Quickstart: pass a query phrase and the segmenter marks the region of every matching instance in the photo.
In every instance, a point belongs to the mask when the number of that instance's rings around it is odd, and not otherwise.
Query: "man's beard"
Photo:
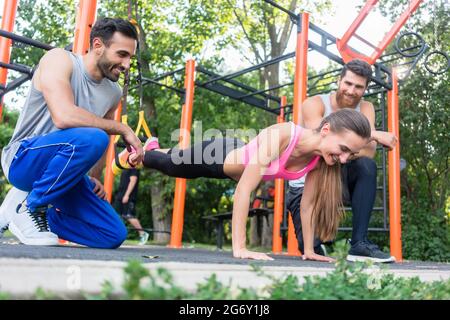
[[[345,100],[344,94],[339,90],[337,90],[336,93],[336,99],[338,106],[343,107],[348,107],[355,108],[359,102],[360,102],[361,98],[352,97],[353,101],[354,102],[350,103],[349,102]]]
[[[97,63],[97,65],[103,76],[104,77],[114,82],[118,82],[120,75],[120,73],[117,75],[111,71],[115,70],[114,69],[119,67],[119,65],[114,65],[104,57],[101,57]]]

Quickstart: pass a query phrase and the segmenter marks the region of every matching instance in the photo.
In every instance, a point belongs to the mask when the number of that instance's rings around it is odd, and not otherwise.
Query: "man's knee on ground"
[[[125,226],[123,225],[119,225],[115,230],[108,233],[107,236],[105,233],[101,246],[103,248],[110,249],[114,249],[120,247],[127,237],[127,230]]]

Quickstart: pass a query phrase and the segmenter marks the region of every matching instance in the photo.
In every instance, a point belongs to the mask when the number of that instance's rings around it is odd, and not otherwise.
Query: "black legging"
[[[224,161],[229,152],[244,145],[242,141],[238,139],[218,138],[214,138],[211,140],[203,141],[194,145],[189,148],[181,150],[177,148],[170,149],[168,153],[153,151],[146,152],[143,163],[145,167],[155,169],[169,176],[189,179],[193,179],[201,177],[221,179],[231,179],[224,172],[223,167]]]
[[[375,200],[376,192],[376,181],[377,167],[375,161],[369,158],[362,157],[341,166],[342,170],[343,190],[343,196],[344,204],[351,204],[352,210],[352,234],[351,245],[367,239],[367,234],[369,223]],[[303,242],[300,211],[300,202],[303,192],[303,187],[297,188],[289,187],[289,191],[287,197],[287,207],[291,213],[300,250],[303,252]],[[320,240],[316,238],[314,241],[314,249],[317,254],[320,249]]]

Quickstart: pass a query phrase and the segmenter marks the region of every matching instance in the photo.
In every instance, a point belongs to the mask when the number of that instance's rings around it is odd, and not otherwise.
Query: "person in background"
[[[375,130],[375,112],[373,104],[362,99],[371,79],[372,71],[370,65],[361,60],[356,59],[347,63],[342,70],[338,80],[338,87],[336,91],[327,94],[312,96],[305,100],[301,109],[300,125],[306,128],[316,128],[326,116],[348,107],[364,115],[369,121],[372,129],[371,138],[368,144],[356,154],[351,157],[341,168],[343,187],[343,202],[351,205],[353,230],[352,229],[351,246],[346,260],[353,261],[360,261],[371,260],[375,262],[393,262],[395,258],[380,250],[378,246],[370,241],[367,236],[369,224],[375,201],[377,182],[376,183],[377,167],[374,159],[377,143],[391,149],[396,145],[397,139],[392,133]],[[305,176],[297,180],[289,180],[289,189],[287,197],[287,207],[291,213],[299,246],[299,250],[303,253],[305,249],[303,243],[301,213],[300,215],[300,202],[304,193],[304,186]],[[314,250],[317,254],[324,255],[323,247],[317,236],[314,240]]]
[[[149,234],[143,230],[142,226],[139,220],[136,216],[136,203],[138,194],[139,178],[140,172],[136,169],[132,169],[128,170],[123,170],[121,174],[119,186],[115,196],[114,205],[117,211],[121,216],[125,220],[134,227],[139,234],[139,245],[145,245],[149,238]]]

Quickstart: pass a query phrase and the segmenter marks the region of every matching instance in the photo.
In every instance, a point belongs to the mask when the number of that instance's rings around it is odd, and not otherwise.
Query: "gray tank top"
[[[324,105],[324,113],[323,117],[327,116],[333,112],[331,104],[331,93],[330,93],[319,95]],[[296,180],[290,180],[289,182],[289,186],[295,188],[304,187],[304,186],[306,175],[301,178]],[[360,113],[360,110],[361,100],[356,107],[355,110],[359,111]]]
[[[104,117],[107,112],[118,104],[122,93],[120,86],[116,83],[104,78],[99,82],[91,78],[84,67],[82,57],[68,52],[73,64],[73,69],[70,81],[74,99],[74,104],[100,117]],[[11,140],[8,145],[3,148],[1,162],[4,173],[8,178],[9,169],[14,157],[20,146],[21,141],[36,136],[43,135],[58,130],[53,122],[45,100],[42,93],[35,88],[31,82],[31,87],[20,115]]]

